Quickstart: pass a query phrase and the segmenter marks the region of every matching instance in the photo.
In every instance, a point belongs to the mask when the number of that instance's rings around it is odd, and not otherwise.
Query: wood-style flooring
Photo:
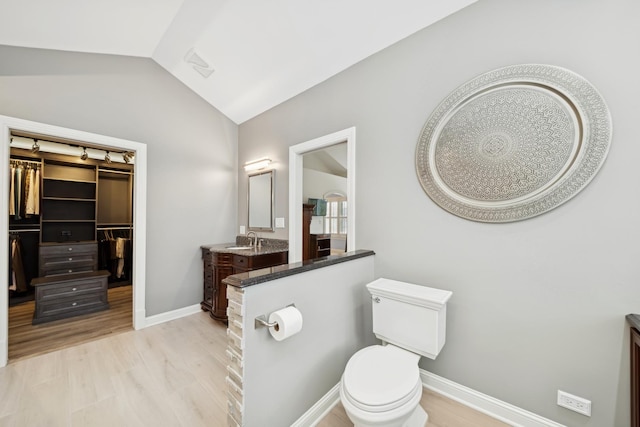
[[[226,327],[203,312],[136,331],[130,328],[131,321],[129,316],[129,329],[120,333],[110,332],[101,337],[84,336],[82,344],[71,345],[62,325],[49,324],[65,338],[61,348],[55,351],[43,350],[39,356],[14,356],[7,367],[0,368],[0,426],[16,427],[39,426],[53,427],[58,426],[85,427],[140,426],[223,427],[227,425],[226,366],[228,362],[225,352],[227,342]],[[425,390],[421,403],[429,415],[428,427],[498,427],[507,425],[431,391]],[[342,406],[339,402],[317,427],[352,427]]]
[[[113,288],[108,290],[109,310],[36,325],[31,324],[35,306],[33,301],[10,307],[9,306],[8,353],[9,362],[19,360],[25,357],[37,355],[87,342],[108,335],[125,331],[132,329],[132,285]]]
[[[423,389],[423,395],[420,403],[427,413],[429,417],[425,427],[504,427],[509,425],[488,416],[430,390]],[[353,423],[350,422],[341,403],[338,403],[317,425],[317,427],[353,427]]]

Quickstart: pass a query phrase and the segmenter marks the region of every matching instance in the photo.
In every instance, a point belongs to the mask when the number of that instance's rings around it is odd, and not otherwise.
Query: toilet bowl
[[[444,345],[446,327],[446,304],[453,292],[385,279],[379,279],[366,285],[372,297],[373,333],[386,345],[375,345],[359,350],[348,361],[341,379],[340,388],[340,397],[346,413],[356,427],[425,427],[428,416],[419,404],[422,396],[422,385],[418,364],[422,356],[435,359]]]
[[[340,397],[346,413],[356,427],[382,426],[387,427],[423,427],[427,419],[427,415],[419,405],[422,394],[422,386],[418,366],[419,356],[415,354],[391,345],[384,346],[374,345],[363,349],[354,354],[348,362],[342,377],[340,388]]]

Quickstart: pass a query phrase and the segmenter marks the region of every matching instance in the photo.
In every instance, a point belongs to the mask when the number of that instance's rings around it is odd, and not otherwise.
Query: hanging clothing
[[[23,193],[24,189],[23,180],[24,168],[21,164],[16,167],[15,182],[15,212],[14,219],[18,220],[22,219],[21,212],[22,214],[22,209]]]
[[[34,207],[34,215],[40,215],[40,169],[38,166],[35,171],[35,186],[33,187]]]
[[[25,215],[31,215],[35,214],[35,210],[36,202],[35,196],[36,192],[35,169],[29,167],[27,170],[26,184],[25,188],[26,198]]]
[[[10,207],[9,215],[15,215],[15,168],[16,170],[15,165],[11,162],[10,169],[10,190],[9,209]]]
[[[10,241],[11,267],[11,273],[9,289],[18,292],[24,292],[28,290],[24,267],[21,242],[19,236],[11,236]]]

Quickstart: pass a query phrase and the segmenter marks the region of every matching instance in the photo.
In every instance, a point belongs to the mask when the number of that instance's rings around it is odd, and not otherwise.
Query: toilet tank
[[[366,285],[372,297],[373,332],[381,340],[429,358],[435,359],[441,350],[445,342],[446,328],[446,303],[452,295],[451,291],[432,288],[415,284],[381,278]]]

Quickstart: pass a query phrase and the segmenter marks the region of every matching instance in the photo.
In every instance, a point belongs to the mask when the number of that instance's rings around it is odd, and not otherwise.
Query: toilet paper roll
[[[277,322],[277,325],[269,328],[270,333],[276,341],[281,341],[301,331],[303,324],[302,314],[296,307],[290,306],[279,310],[278,310],[270,314],[268,320],[270,322]]]

